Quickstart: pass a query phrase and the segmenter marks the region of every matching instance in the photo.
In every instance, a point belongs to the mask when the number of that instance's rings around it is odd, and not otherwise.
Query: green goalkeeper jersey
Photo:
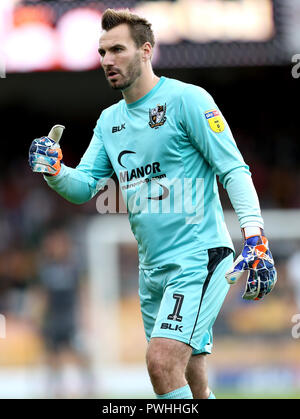
[[[233,248],[232,242],[225,224],[217,186],[217,175],[223,187],[227,190],[242,227],[250,224],[263,226],[258,199],[251,178],[251,174],[238,149],[226,121],[210,95],[202,88],[162,76],[159,81],[151,91],[136,102],[129,104],[122,100],[103,111],[97,123],[92,140],[76,169],[63,165],[59,175],[45,178],[49,185],[66,199],[77,204],[88,201],[104,186],[113,173],[117,175],[124,200],[127,205],[130,224],[138,245],[140,267],[150,269],[178,259],[181,255],[194,254],[200,250],[221,247]]]

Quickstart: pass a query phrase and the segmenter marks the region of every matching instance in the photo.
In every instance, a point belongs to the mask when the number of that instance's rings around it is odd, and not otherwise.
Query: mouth
[[[108,79],[112,80],[116,78],[119,74],[118,72],[111,70],[112,71],[108,71],[106,74]]]

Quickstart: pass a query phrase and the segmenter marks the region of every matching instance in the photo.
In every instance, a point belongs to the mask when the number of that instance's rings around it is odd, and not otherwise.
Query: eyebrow
[[[116,44],[107,49],[110,51],[115,49],[116,48],[124,48],[124,45],[120,44]],[[100,53],[105,52],[105,49],[100,47],[98,49],[99,54],[102,54]]]

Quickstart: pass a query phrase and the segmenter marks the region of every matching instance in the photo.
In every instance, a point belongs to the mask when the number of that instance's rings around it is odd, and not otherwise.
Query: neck
[[[138,100],[144,96],[158,83],[159,79],[159,77],[154,74],[152,70],[151,71],[145,74],[141,74],[141,76],[137,78],[133,84],[125,90],[122,91],[123,96],[127,104],[133,103],[134,102]]]

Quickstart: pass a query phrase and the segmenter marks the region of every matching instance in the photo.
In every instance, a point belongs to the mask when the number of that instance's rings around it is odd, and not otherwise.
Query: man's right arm
[[[104,147],[102,139],[95,132],[88,147],[79,164],[75,169],[62,164],[60,172],[55,176],[44,176],[45,179],[49,186],[64,198],[69,201],[75,204],[81,204],[93,198],[99,190],[105,186],[107,179],[111,177],[113,173],[113,169]]]

